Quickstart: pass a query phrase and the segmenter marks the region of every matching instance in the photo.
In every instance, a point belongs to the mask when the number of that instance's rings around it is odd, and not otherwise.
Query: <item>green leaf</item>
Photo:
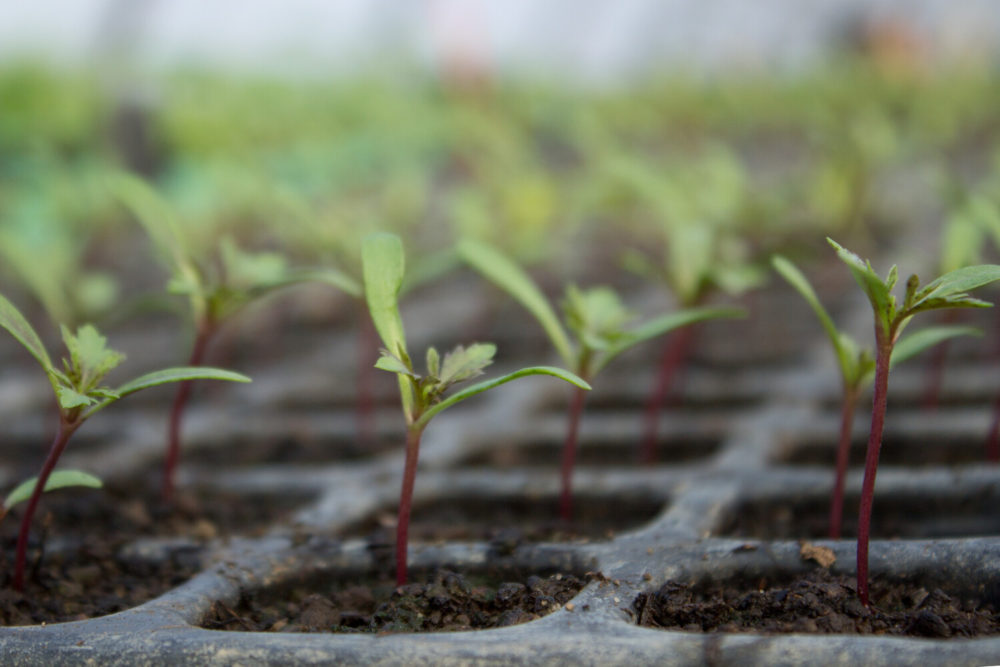
[[[58,386],[56,390],[59,406],[65,410],[70,410],[74,408],[90,405],[96,402],[96,400],[69,387],[63,386]]]
[[[92,488],[101,488],[102,484],[100,479],[88,473],[77,470],[59,470],[52,472],[46,482],[44,492],[71,486],[80,486]],[[10,492],[3,503],[4,512],[8,511],[17,504],[29,499],[33,493],[38,480],[37,475],[21,483]]]
[[[823,306],[808,280],[794,264],[782,256],[775,254],[772,258],[772,265],[779,274],[794,288],[798,291],[814,311],[833,346],[838,359],[842,374],[846,378],[851,375],[850,371],[855,362],[856,357],[847,348],[843,343],[843,338],[830,316]]]
[[[836,249],[838,256],[848,267],[852,274],[867,296],[875,312],[876,321],[882,330],[887,334],[892,320],[896,315],[895,310],[889,289],[879,276],[874,271],[869,263],[863,260],[856,254],[844,248],[828,237],[827,241]],[[895,276],[895,265],[890,271],[889,276]]]
[[[423,415],[411,425],[411,428],[424,428],[434,416],[449,407],[466,399],[516,379],[533,375],[547,375],[559,378],[582,389],[590,390],[591,386],[575,374],[564,369],[546,366],[536,366],[522,369],[495,379],[484,381],[471,386],[448,397],[426,410]]]
[[[242,374],[228,370],[210,367],[176,367],[147,373],[122,385],[115,390],[121,398],[141,390],[164,384],[193,380],[216,380],[246,383],[252,382],[250,378]]]
[[[440,383],[446,386],[467,380],[483,374],[485,368],[492,363],[496,352],[496,345],[489,343],[475,343],[466,348],[460,345],[455,348],[450,352],[446,353],[438,376]]]
[[[16,307],[0,294],[0,325],[13,335],[15,339],[22,344],[43,367],[50,374],[54,369],[50,359],[38,335]]]
[[[932,326],[902,337],[895,343],[890,360],[890,365],[892,366],[916,356],[925,350],[939,343],[952,338],[965,335],[976,336],[982,336],[982,331],[974,327],[964,326]]]
[[[917,299],[914,305],[914,310],[926,310],[926,302],[933,300],[942,300],[946,301],[957,297],[961,300],[967,299],[966,293],[972,290],[1000,280],[1000,265],[976,265],[960,268],[942,275],[926,285],[917,295]],[[946,307],[954,307],[947,305],[938,305],[937,308]],[[968,304],[974,307],[979,304]]]
[[[389,372],[396,373],[417,379],[418,376],[411,371],[403,362],[383,348],[380,358],[375,362],[375,368]]]
[[[462,259],[512,296],[534,315],[548,335],[559,355],[567,365],[575,365],[575,357],[571,343],[556,314],[540,290],[523,269],[498,251],[481,242],[465,239],[458,244],[458,252]]]
[[[331,268],[323,269],[301,270],[292,270],[285,277],[281,284],[286,285],[308,282],[316,282],[330,285],[354,297],[362,298],[362,288],[354,278],[339,270]]]
[[[598,361],[594,369],[594,374],[614,358],[630,348],[642,342],[661,335],[678,328],[701,321],[723,318],[738,318],[745,317],[746,313],[742,309],[729,307],[702,307],[682,310],[655,318],[629,332],[627,336],[606,349]]]
[[[610,288],[602,286],[580,291],[575,285],[569,285],[562,305],[567,325],[584,345],[591,350],[604,350],[619,340],[626,336],[625,325],[634,316],[625,307],[617,294]]]
[[[175,270],[184,265],[191,266],[191,261],[183,244],[184,236],[173,209],[158,192],[142,179],[127,173],[121,173],[109,178],[108,184],[111,191],[132,213],[140,225],[144,227],[156,246],[175,264]]]
[[[79,389],[88,390],[112,370],[124,361],[125,355],[107,347],[107,340],[94,326],[87,324],[78,328],[77,332],[74,336],[65,326],[61,327],[62,336],[65,344],[70,354],[70,362],[79,379]]]
[[[428,376],[434,378],[440,378],[440,359],[439,354],[435,348],[432,346],[426,350],[426,367]]]
[[[398,308],[398,296],[405,272],[405,261],[402,242],[397,235],[385,233],[378,233],[365,238],[362,245],[362,262],[365,296],[371,316],[377,331],[387,349],[393,354],[408,359],[404,331]]]

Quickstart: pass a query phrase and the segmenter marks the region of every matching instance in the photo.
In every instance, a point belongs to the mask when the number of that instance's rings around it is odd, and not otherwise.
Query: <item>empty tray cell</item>
[[[884,539],[905,538],[934,538],[1000,535],[1000,514],[995,510],[1000,499],[1000,485],[969,488],[966,492],[936,493],[933,489],[902,492],[880,492],[877,485],[873,505],[871,537]],[[716,534],[726,536],[762,539],[804,539],[823,538],[828,535],[830,495],[804,497],[771,498],[746,500],[735,506]],[[842,530],[842,538],[849,539],[857,536],[859,497],[857,490],[845,494]]]
[[[456,542],[489,541],[511,548],[523,542],[582,541],[606,541],[625,531],[636,529],[653,520],[666,505],[655,499],[641,498],[632,495],[612,496],[590,496],[580,492],[573,498],[573,519],[566,523],[559,518],[557,498],[548,496],[536,498],[498,496],[494,498],[470,497],[441,498],[416,504],[412,510],[409,534],[411,541],[434,542]],[[364,522],[345,530],[345,534],[367,535],[374,545],[391,548],[395,538],[396,511],[392,509],[379,514]]]
[[[509,445],[501,443],[494,446],[488,446],[463,461],[464,465],[485,466],[503,468],[524,466],[557,468],[560,464],[563,442],[545,440],[526,444]],[[640,439],[633,436],[621,440],[585,439],[579,443],[575,462],[580,466],[640,466]],[[711,434],[691,434],[680,436],[661,435],[656,445],[654,459],[657,464],[698,462],[708,459],[718,451],[721,444],[720,439]]]
[[[974,439],[964,435],[929,434],[922,437],[906,437],[887,432],[883,440],[879,455],[880,465],[896,465],[910,467],[922,467],[985,463],[986,440],[984,433],[981,439]],[[835,463],[837,445],[835,432],[828,439],[811,435],[781,448],[775,461],[786,464],[830,466],[831,472]],[[849,467],[860,467],[864,466],[868,437],[856,435],[852,440],[849,456]]]

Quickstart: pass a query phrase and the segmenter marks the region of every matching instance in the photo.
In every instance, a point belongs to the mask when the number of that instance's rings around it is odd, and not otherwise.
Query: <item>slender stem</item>
[[[46,484],[60,457],[70,437],[82,422],[78,421],[68,421],[60,414],[59,426],[47,456],[44,462],[21,522],[16,549],[16,555],[15,568],[12,585],[15,590],[22,591],[24,587],[24,574],[29,533],[37,506]]]
[[[829,538],[834,539],[839,539],[841,535],[845,478],[848,465],[855,408],[858,396],[858,388],[844,387],[839,439],[836,457],[836,469],[832,497],[829,521]]]
[[[665,402],[681,363],[686,356],[692,340],[694,326],[688,326],[680,329],[667,338],[662,349],[656,383],[646,403],[644,414],[644,432],[640,452],[640,464],[652,464],[656,457],[656,444],[658,437],[659,414]]]
[[[360,323],[357,340],[359,365],[356,378],[356,425],[359,442],[366,449],[373,447],[375,443],[375,422],[374,399],[375,364],[378,358],[378,336],[365,302],[360,300]]]
[[[161,494],[164,503],[168,504],[172,502],[175,489],[175,477],[180,455],[180,435],[183,413],[192,389],[192,380],[179,382],[173,403],[168,424],[168,437]],[[208,343],[216,328],[210,320],[199,325],[188,362],[188,366],[200,366],[202,362]]]
[[[578,428],[582,412],[585,395],[585,390],[576,387],[573,391],[569,412],[567,433],[563,450],[561,473],[560,517],[564,521],[569,522],[572,518],[572,476],[576,457]]]
[[[1000,463],[1000,395],[994,400],[993,414],[989,430],[986,449],[987,461],[991,463]]]
[[[396,537],[396,562],[397,568],[396,577],[398,586],[406,585],[407,579],[408,535],[414,486],[418,460],[420,440],[423,428],[410,426],[407,430],[405,465],[398,513]]]
[[[889,368],[894,336],[894,331],[885,332],[876,324],[876,364],[871,427],[867,447],[865,468],[860,503],[858,527],[857,562],[857,584],[859,597],[865,606],[869,606],[868,583],[868,559],[870,528],[874,489],[886,410]]]
[[[931,352],[931,356],[927,370],[926,381],[922,403],[925,410],[932,411],[938,409],[940,390],[943,378],[945,363],[949,345],[949,341],[945,340],[936,345]],[[948,309],[942,315],[940,320],[943,325],[951,324],[957,322],[960,318],[958,309]]]

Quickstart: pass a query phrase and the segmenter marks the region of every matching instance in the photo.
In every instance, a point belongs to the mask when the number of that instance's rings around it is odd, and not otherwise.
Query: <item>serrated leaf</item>
[[[738,318],[745,317],[746,313],[742,309],[727,307],[703,307],[682,310],[655,318],[643,324],[629,332],[626,337],[616,342],[605,350],[595,365],[592,373],[595,373],[620,354],[640,343],[656,337],[678,328],[702,321],[723,318]]]
[[[930,347],[949,339],[964,335],[977,336],[982,336],[982,331],[974,327],[964,326],[932,326],[902,337],[894,345],[890,361],[890,366],[894,366],[919,354]]]
[[[382,350],[381,357],[375,362],[375,368],[382,370],[415,378],[417,377],[403,362],[386,350]]]
[[[63,340],[70,354],[71,366],[78,375],[80,382],[79,388],[86,390],[100,380],[125,359],[125,355],[107,347],[107,338],[100,334],[94,326],[88,324],[79,327],[75,336],[65,326],[61,327]]]
[[[60,386],[55,389],[60,407],[64,410],[68,410],[93,404],[98,401],[69,387],[64,386]]]
[[[536,366],[522,369],[495,379],[484,381],[471,386],[448,397],[426,410],[420,418],[413,423],[412,427],[423,428],[437,414],[451,406],[478,394],[516,379],[533,375],[547,375],[559,378],[582,389],[590,390],[592,386],[572,372],[560,368],[545,366]]]
[[[473,378],[483,374],[485,368],[492,363],[496,352],[496,346],[491,343],[475,343],[466,348],[460,345],[445,355],[441,368],[441,372],[438,376],[440,383],[447,386]]]
[[[0,294],[0,325],[4,328],[19,342],[23,345],[48,373],[53,372],[54,368],[46,350],[39,337],[35,331],[16,307]]]
[[[965,297],[966,293],[972,290],[1000,280],[1000,265],[977,265],[960,268],[947,273],[928,283],[918,296],[913,308],[920,308],[925,301],[943,299],[957,296]]]
[[[491,281],[506,291],[525,307],[540,323],[552,342],[558,354],[567,365],[573,365],[575,361],[573,347],[555,312],[541,291],[524,270],[497,250],[481,242],[465,239],[459,243],[457,250],[461,258]]]
[[[863,260],[856,254],[844,248],[828,237],[827,241],[834,247],[840,259],[847,265],[853,276],[867,296],[875,313],[876,321],[886,334],[888,332],[890,323],[895,314],[893,306],[893,300],[886,285],[874,271],[869,263]],[[893,275],[892,269],[889,276]]]
[[[80,486],[92,488],[102,488],[102,481],[95,476],[79,470],[58,470],[52,472],[46,482],[44,492],[50,491],[71,486]],[[3,505],[4,511],[8,511],[21,502],[28,500],[33,493],[38,480],[37,475],[21,483],[8,494]]]
[[[362,245],[362,262],[365,296],[374,325],[386,348],[393,354],[402,356],[407,355],[405,335],[398,307],[398,296],[405,272],[405,258],[401,239],[394,234],[380,233],[366,237]]]

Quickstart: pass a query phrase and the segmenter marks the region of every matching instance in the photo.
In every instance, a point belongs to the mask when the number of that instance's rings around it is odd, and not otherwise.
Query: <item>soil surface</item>
[[[502,551],[509,551],[521,543],[573,541],[599,541],[611,539],[618,533],[639,527],[652,520],[662,509],[662,505],[650,499],[617,496],[613,501],[600,497],[577,496],[574,500],[574,519],[564,523],[558,516],[556,500],[551,498],[532,499],[516,497],[442,499],[416,505],[413,510],[409,532],[410,540],[426,542],[465,541],[490,541]],[[367,536],[374,549],[392,549],[395,542],[396,512],[380,515],[344,530],[345,534]]]
[[[217,601],[201,627],[221,630],[305,632],[405,632],[454,631],[503,627],[534,620],[566,605],[586,583],[575,576],[558,574],[543,578],[532,575],[523,581],[478,581],[453,572],[441,571],[424,583],[413,583],[399,587],[387,580],[300,586],[275,599],[263,595],[244,598],[234,609]]]
[[[825,570],[815,570],[794,581],[696,585],[667,582],[657,592],[640,594],[632,605],[640,625],[657,628],[701,632],[735,632],[902,635],[931,638],[958,638],[1000,634],[1000,616],[992,604],[954,598],[939,589],[927,590],[913,584],[892,584],[874,579],[871,584],[871,609],[866,609],[857,598],[854,576],[834,575]]]
[[[905,538],[920,539],[1000,535],[1000,515],[996,512],[997,500],[994,489],[969,490],[962,498],[934,495],[875,495],[872,517],[871,537],[881,539]],[[829,497],[818,498],[790,498],[746,501],[733,509],[728,520],[716,531],[715,535],[764,539],[803,539],[827,537],[829,528]],[[856,538],[860,497],[851,493],[845,499],[841,538]]]
[[[14,508],[0,525],[0,625],[19,625],[80,620],[124,610],[147,601],[184,582],[199,570],[197,546],[173,550],[165,561],[149,562],[127,557],[122,549],[141,537],[185,537],[197,543],[235,533],[250,534],[263,530],[273,521],[292,510],[289,499],[276,500],[201,489],[180,490],[173,507],[160,504],[157,485],[126,484],[111,484],[103,489],[65,489],[45,495],[39,505],[29,543],[26,590],[21,594],[10,589],[17,537],[24,504]]]

